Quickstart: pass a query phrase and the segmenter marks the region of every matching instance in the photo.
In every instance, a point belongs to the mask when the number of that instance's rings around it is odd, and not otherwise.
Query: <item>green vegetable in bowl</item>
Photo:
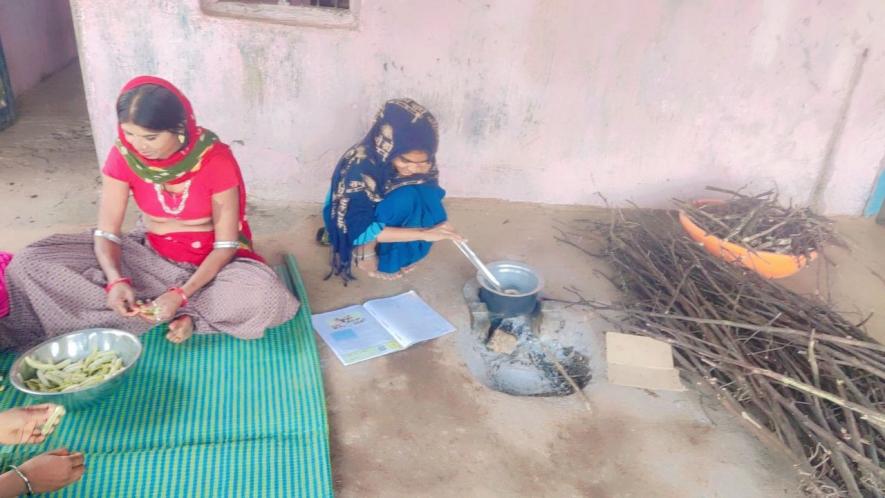
[[[122,359],[113,351],[94,351],[86,357],[75,362],[70,359],[66,359],[56,363],[45,363],[31,357],[25,357],[24,362],[36,371],[35,377],[25,380],[25,384],[34,391],[47,392],[65,392],[84,387],[95,385],[114,376],[123,369]]]

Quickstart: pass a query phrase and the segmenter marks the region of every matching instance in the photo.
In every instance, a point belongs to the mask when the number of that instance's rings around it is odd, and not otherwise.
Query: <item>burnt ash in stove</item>
[[[480,382],[492,389],[514,395],[546,396],[572,394],[574,390],[569,382],[557,369],[556,361],[582,389],[592,379],[588,357],[577,350],[578,344],[569,344],[575,339],[574,335],[559,333],[567,327],[563,304],[541,301],[532,313],[513,316],[504,316],[490,313],[479,296],[479,283],[473,279],[464,285],[464,296],[471,313],[471,328],[465,340],[461,342],[461,351],[471,371]]]

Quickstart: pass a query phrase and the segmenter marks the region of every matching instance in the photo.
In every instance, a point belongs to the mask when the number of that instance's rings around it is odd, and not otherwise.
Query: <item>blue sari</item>
[[[439,185],[426,183],[402,187],[390,193],[376,208],[376,218],[378,222],[388,226],[410,228],[429,228],[446,221],[447,217],[442,202],[445,192]],[[378,259],[378,270],[387,273],[395,273],[408,266],[415,264],[429,253],[433,242],[426,241],[412,241],[408,242],[378,243],[376,250]]]
[[[414,227],[429,227],[430,220],[440,219],[445,222],[445,212],[440,201],[445,193],[438,185],[438,171],[435,160],[438,143],[437,120],[424,107],[409,99],[396,99],[387,102],[378,114],[370,131],[362,141],[349,149],[339,161],[332,176],[330,201],[323,209],[324,220],[331,247],[330,272],[326,278],[336,275],[341,277],[345,284],[355,278],[352,274],[353,251],[360,237],[376,223],[393,226]],[[424,257],[430,249],[430,243],[421,241],[378,244],[379,271],[391,273]],[[416,150],[425,151],[431,159],[431,168],[427,174],[398,177],[391,161],[401,154]]]

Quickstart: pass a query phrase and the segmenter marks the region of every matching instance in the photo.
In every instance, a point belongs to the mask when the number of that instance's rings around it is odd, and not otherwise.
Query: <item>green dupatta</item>
[[[161,184],[178,180],[186,175],[193,174],[200,170],[203,157],[208,151],[219,139],[213,132],[203,129],[196,143],[187,155],[175,164],[164,168],[146,165],[134,154],[127,149],[118,138],[115,145],[130,168],[138,177],[148,183]]]

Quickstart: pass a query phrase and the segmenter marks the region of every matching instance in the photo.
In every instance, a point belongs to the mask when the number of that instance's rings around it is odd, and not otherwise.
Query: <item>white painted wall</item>
[[[409,96],[427,105],[438,116],[442,130],[441,163],[444,185],[451,195],[552,203],[600,204],[597,191],[612,201],[663,204],[673,195],[691,196],[706,184],[729,186],[778,184],[783,196],[799,203],[811,201],[818,177],[825,179],[818,204],[829,213],[860,214],[885,152],[885,39],[885,3],[878,0],[727,0],[715,2],[572,0],[364,0],[357,30],[286,26],[204,15],[197,0],[72,0],[87,94],[99,156],[104,157],[114,135],[114,101],[120,87],[132,76],[148,72],[171,79],[193,99],[199,121],[233,146],[254,196],[273,200],[318,201],[323,198],[330,173],[339,155],[364,134],[375,111],[388,97]]]
[[[14,93],[19,95],[27,91],[43,79],[70,63],[77,55],[74,32],[68,0],[0,0],[0,42],[2,42]]]

